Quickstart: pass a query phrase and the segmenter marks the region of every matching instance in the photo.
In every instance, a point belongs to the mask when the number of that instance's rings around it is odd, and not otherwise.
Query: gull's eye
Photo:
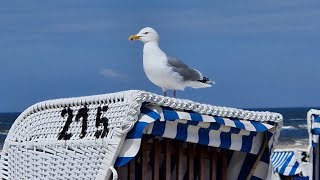
[[[145,32],[142,34],[148,34],[150,32]]]

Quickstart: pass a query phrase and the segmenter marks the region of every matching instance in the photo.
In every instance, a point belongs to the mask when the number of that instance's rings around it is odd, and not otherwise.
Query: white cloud
[[[124,78],[124,75],[114,70],[109,68],[104,68],[106,69],[102,69],[100,72],[101,75],[107,78]]]

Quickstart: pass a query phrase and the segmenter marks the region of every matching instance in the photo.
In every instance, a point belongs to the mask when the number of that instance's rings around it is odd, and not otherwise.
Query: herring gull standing
[[[159,35],[153,28],[147,27],[140,30],[138,34],[130,36],[128,40],[139,40],[144,43],[143,54],[143,65],[146,75],[151,82],[160,87],[161,87],[165,97],[167,94],[166,92],[168,89],[173,90],[173,96],[176,97],[176,90],[183,90],[187,87],[198,88],[202,88],[211,87],[214,82],[210,81],[208,78],[203,76],[201,72],[197,70],[190,67],[180,60],[172,57],[167,56],[159,47],[158,40],[159,42]]]

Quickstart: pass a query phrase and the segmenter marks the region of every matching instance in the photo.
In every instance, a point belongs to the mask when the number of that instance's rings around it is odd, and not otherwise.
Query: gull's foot
[[[167,94],[165,90],[163,93],[163,97],[164,95],[166,98]]]

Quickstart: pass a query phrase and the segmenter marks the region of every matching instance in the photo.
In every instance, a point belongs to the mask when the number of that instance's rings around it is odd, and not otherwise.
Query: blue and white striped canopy
[[[313,146],[317,146],[315,145],[318,144],[320,132],[320,116],[315,114],[312,115],[311,128],[312,140]]]
[[[292,176],[301,173],[301,170],[298,163],[294,152],[292,151],[274,151],[271,157],[272,164],[274,171],[280,174],[287,176]]]
[[[313,119],[312,126],[312,134],[316,135],[320,135],[320,116],[318,115],[313,115],[314,121]]]
[[[312,167],[312,179],[319,179],[320,169],[319,167],[320,155],[319,137],[320,133],[320,117],[319,115],[320,111],[312,109],[308,113],[308,119],[309,123],[310,123],[308,127],[309,129],[309,139],[311,139],[312,147],[310,154],[312,156],[312,160],[313,160],[311,165]]]
[[[224,118],[216,116],[204,115],[190,111],[184,111],[176,110],[166,107],[162,107],[150,104],[146,104],[141,107],[141,112],[135,125],[131,131],[127,135],[126,139],[115,163],[116,167],[125,165],[133,158],[134,158],[140,149],[141,139],[143,134],[150,134],[155,136],[167,138],[221,148],[232,150],[234,150],[234,156],[229,156],[230,162],[227,168],[239,173],[232,173],[237,176],[244,172],[239,167],[246,167],[239,165],[239,162],[246,163],[253,162],[257,159],[257,155],[259,152],[263,142],[264,136],[263,132],[267,131],[268,138],[271,138],[275,130],[273,123],[269,124],[256,121],[251,121],[234,118]],[[261,158],[257,169],[253,175],[264,180],[267,176],[267,171],[269,164],[269,148]],[[235,164],[231,162],[237,162]]]

